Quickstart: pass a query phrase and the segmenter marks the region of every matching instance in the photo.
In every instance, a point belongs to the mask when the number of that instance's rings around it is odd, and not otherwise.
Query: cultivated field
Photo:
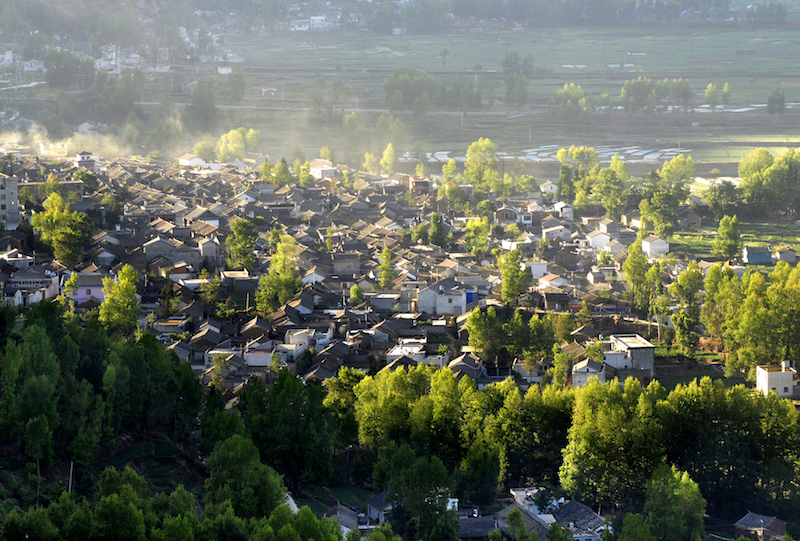
[[[730,165],[757,146],[769,146],[776,152],[800,144],[800,124],[791,100],[800,100],[800,34],[794,29],[694,29],[667,25],[663,27],[536,31],[459,33],[437,36],[378,36],[362,32],[282,32],[260,37],[229,37],[223,46],[246,57],[247,92],[241,105],[223,109],[222,128],[244,125],[261,129],[272,157],[289,156],[296,147],[312,157],[319,146],[319,130],[327,126],[336,141],[341,135],[341,112],[319,118],[310,114],[309,93],[313,79],[322,76],[330,83],[339,77],[353,92],[353,101],[344,105],[345,112],[356,110],[362,123],[373,123],[386,108],[382,84],[395,68],[411,66],[437,76],[474,78],[483,88],[484,107],[476,111],[433,108],[423,119],[413,119],[409,112],[399,114],[408,132],[407,149],[461,153],[477,137],[488,137],[499,144],[500,150],[513,154],[547,145],[581,145],[619,147],[639,146],[643,149],[691,149],[694,159],[732,174]],[[687,77],[695,94],[693,111],[634,115],[612,110],[595,112],[591,132],[577,133],[562,126],[551,96],[567,81],[582,85],[586,93],[595,98],[604,92],[616,100],[624,80],[642,75],[655,79]],[[504,94],[501,61],[507,51],[534,54],[539,71],[530,84],[531,101],[524,107],[508,107],[501,101]],[[144,101],[154,101],[168,88],[178,89],[185,78],[225,77],[216,75],[214,65],[196,65],[156,79]],[[710,81],[720,88],[729,81],[732,91],[731,103],[724,110],[712,113],[703,106],[703,91]],[[766,115],[765,103],[769,91],[783,83],[790,107],[783,116]],[[528,168],[547,177],[558,169],[546,162],[528,164]],[[635,166],[634,172],[651,170],[653,165]],[[189,99],[178,92],[174,97],[179,102]],[[442,62],[443,48],[450,52]]]

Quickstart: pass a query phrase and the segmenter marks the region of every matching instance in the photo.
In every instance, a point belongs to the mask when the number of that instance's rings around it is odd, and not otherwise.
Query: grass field
[[[740,222],[741,239],[744,245],[770,245],[774,248],[785,246],[800,250],[800,223],[771,220],[770,221],[748,222]],[[670,252],[694,258],[707,259],[712,258],[713,245],[717,234],[715,226],[702,227],[696,231],[678,231],[670,241]]]

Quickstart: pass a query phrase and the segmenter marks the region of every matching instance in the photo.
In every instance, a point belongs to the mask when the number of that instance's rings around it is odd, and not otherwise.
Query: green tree
[[[487,138],[480,138],[479,140],[472,143],[467,150],[465,165],[465,176],[474,184],[476,188],[482,188],[492,183],[497,177],[497,145]]]
[[[127,501],[121,494],[114,493],[103,497],[94,509],[94,528],[100,538],[108,539],[112,538],[127,541],[146,541],[145,528],[143,512],[131,501]]]
[[[528,77],[532,76],[534,72],[535,59],[532,53],[528,53],[524,58],[520,56],[519,52],[515,50],[515,51],[506,52],[504,58],[501,62],[503,68],[504,74],[520,73]]]
[[[95,191],[99,188],[99,183],[98,178],[96,174],[86,169],[82,168],[77,171],[73,174],[73,179],[77,181],[81,181],[87,191],[87,193],[91,193]]]
[[[217,301],[220,289],[220,280],[219,276],[215,271],[213,274],[209,273],[207,269],[203,268],[199,276],[200,281],[201,281],[199,289],[202,302],[207,305],[214,305]]]
[[[392,253],[388,248],[384,248],[380,256],[380,264],[378,268],[381,288],[386,288],[389,283],[397,276],[397,274],[392,264]]]
[[[713,182],[704,194],[704,198],[708,204],[709,209],[717,220],[721,220],[724,215],[733,215],[739,205],[743,203],[741,191],[734,183],[726,180]]]
[[[368,152],[364,154],[364,159],[361,167],[365,171],[369,173],[378,173],[378,163],[373,153]]]
[[[380,166],[383,174],[390,175],[394,172],[394,170],[396,159],[394,148],[392,144],[393,143],[389,143],[384,150],[383,155],[380,161]]]
[[[411,234],[412,242],[418,242],[424,245],[428,244],[430,240],[430,224],[424,223],[416,227],[411,230]]]
[[[502,299],[504,303],[516,305],[520,296],[526,293],[531,284],[533,279],[530,267],[525,264],[523,256],[519,250],[512,250],[506,256],[502,257],[500,263],[502,286]]]
[[[327,145],[322,145],[324,146],[320,147],[319,154],[319,158],[324,160],[333,161],[333,157],[332,153],[330,149]]]
[[[641,239],[637,238],[637,240],[629,247],[628,256],[623,264],[623,270],[625,275],[625,279],[629,286],[628,294],[631,302],[635,308],[643,312],[647,310],[649,300],[649,296],[646,289],[646,274],[650,266],[641,248]]]
[[[717,87],[713,83],[709,83],[705,90],[705,99],[708,104],[713,112],[718,102],[719,97]]]
[[[487,307],[485,314],[481,309],[476,307],[470,314],[467,319],[465,327],[469,336],[468,342],[471,348],[481,357],[488,362],[496,363],[502,344],[503,337],[501,324],[498,320],[494,307]]]
[[[203,131],[208,131],[216,124],[216,93],[213,81],[207,80],[198,84],[193,93],[190,105],[184,109],[185,114],[185,118],[190,126]]]
[[[252,222],[244,218],[236,218],[230,223],[231,233],[226,240],[226,246],[229,258],[228,261],[229,266],[235,269],[252,269],[254,263],[253,252],[258,236],[255,226]]]
[[[504,78],[504,85],[506,93],[506,101],[508,104],[519,105],[523,105],[527,102],[529,94],[528,89],[529,79],[521,73],[511,73]]]
[[[36,475],[37,479],[36,502],[38,506],[41,481],[41,474],[40,463],[41,459],[45,459],[49,456],[52,443],[52,432],[48,425],[47,419],[44,415],[40,415],[28,421],[25,427],[25,450],[28,455],[36,461]]]
[[[431,221],[429,235],[429,239],[430,243],[441,247],[447,246],[447,235],[441,214],[437,213],[433,213],[431,217]]]
[[[739,227],[739,223],[736,214],[732,217],[726,215],[721,219],[718,230],[718,235],[714,243],[714,247],[713,251],[714,255],[727,259],[731,259],[739,254],[741,245]]]
[[[730,87],[728,82],[726,82],[723,88],[721,95],[721,100],[723,104],[725,106],[729,105],[730,101],[731,92]]]
[[[273,176],[272,171],[272,167],[269,161],[265,160],[260,167],[259,172],[259,176],[260,180],[265,181],[272,181]]]
[[[267,314],[274,312],[284,303],[296,294],[302,288],[302,283],[296,275],[296,261],[298,250],[295,239],[290,236],[278,232],[270,263],[269,273],[262,274],[255,294],[257,311]]]
[[[272,169],[273,181],[277,189],[291,183],[292,177],[287,164],[283,159],[276,163]]]
[[[43,202],[44,212],[35,213],[30,221],[34,230],[40,233],[42,241],[53,249],[54,257],[69,267],[83,256],[83,247],[90,240],[93,227],[91,219],[84,213],[75,212],[70,210],[68,205],[58,193],[53,193]]]
[[[208,142],[204,141],[198,141],[192,148],[192,154],[197,156],[206,161],[211,161],[215,160],[216,156],[213,148]]]
[[[783,85],[781,85],[773,88],[768,96],[767,105],[768,113],[773,114],[777,113],[782,114],[785,110],[786,99]]]
[[[573,539],[571,530],[566,526],[562,526],[555,522],[551,524],[551,525],[547,533],[547,539],[550,541],[570,541]]]
[[[232,130],[222,135],[215,146],[215,152],[217,160],[222,161],[230,157],[239,158],[241,159],[248,148],[247,135],[247,130],[241,126],[240,128]]]
[[[99,308],[99,321],[109,328],[126,334],[132,332],[137,326],[137,319],[141,311],[136,295],[136,286],[137,274],[135,269],[126,263],[119,271],[116,278],[108,277],[103,279],[103,287],[104,299]]]
[[[484,217],[479,219],[471,219],[466,224],[466,228],[465,243],[467,248],[474,253],[480,253],[488,244],[488,237],[490,230],[490,226],[488,218]]]
[[[636,513],[627,513],[623,521],[622,530],[618,541],[656,541],[656,537],[652,533],[650,528],[643,515]]]
[[[663,465],[655,470],[647,489],[644,511],[646,522],[657,539],[665,541],[695,541],[704,538],[703,519],[706,507],[706,503],[697,484],[692,480],[687,472],[683,472],[674,467]]]
[[[219,504],[227,500],[231,503],[236,515],[245,518],[267,516],[285,500],[285,489],[278,473],[261,462],[258,450],[252,441],[239,435],[234,435],[218,445],[206,461],[209,475],[205,485],[207,491],[206,502],[213,504]]]
[[[249,428],[259,449],[270,457],[270,462],[285,479],[291,490],[297,490],[303,486],[326,483],[332,471],[333,428],[330,422],[330,413],[323,405],[325,394],[320,381],[310,381],[305,384],[299,376],[292,371],[281,370],[269,391],[266,410]]]
[[[355,283],[350,289],[350,301],[351,305],[356,306],[361,304],[364,300],[363,292],[360,287]]]

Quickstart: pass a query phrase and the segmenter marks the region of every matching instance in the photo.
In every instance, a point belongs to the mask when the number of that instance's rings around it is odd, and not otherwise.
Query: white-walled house
[[[446,279],[431,285],[417,292],[417,311],[432,314],[448,314],[457,316],[463,314],[467,311],[468,298],[466,286],[451,279]],[[474,288],[472,291],[474,297]]]
[[[562,219],[565,219],[570,221],[574,221],[574,208],[571,204],[564,202],[559,201],[554,205],[554,209],[558,212]]]
[[[584,387],[592,376],[598,378],[599,382],[604,383],[606,379],[605,368],[605,364],[590,359],[586,359],[575,364],[572,370],[572,386],[576,388]]]
[[[191,153],[188,153],[183,155],[178,158],[179,165],[182,167],[196,168],[198,167],[205,168],[206,164],[205,160]]]
[[[542,260],[529,260],[524,263],[529,267],[534,278],[542,278],[548,274],[547,266],[547,262]]]
[[[669,252],[669,243],[655,235],[650,235],[642,240],[642,252],[650,259],[658,259],[668,254]]]
[[[796,369],[790,366],[789,362],[783,361],[780,366],[769,366],[767,365],[757,366],[756,377],[756,388],[766,396],[771,392],[777,393],[779,397],[785,398],[793,396],[795,380],[797,373]]]
[[[610,235],[599,230],[594,230],[586,235],[586,238],[592,248],[596,249],[600,249],[612,240]]]

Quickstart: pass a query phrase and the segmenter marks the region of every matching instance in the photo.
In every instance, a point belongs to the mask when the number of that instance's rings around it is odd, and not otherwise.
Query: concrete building
[[[793,396],[795,380],[797,373],[795,368],[787,361],[783,361],[780,366],[773,366],[767,365],[757,366],[756,379],[756,388],[766,396],[771,392],[776,392],[779,397],[785,398]]]
[[[615,366],[610,357],[603,361],[615,368],[649,370],[652,375],[654,368],[654,354],[655,346],[644,338],[637,334],[617,334],[610,336],[611,352],[615,352],[624,353],[625,360],[622,366]],[[608,356],[607,352],[604,357]],[[628,361],[630,364],[626,365]]]

